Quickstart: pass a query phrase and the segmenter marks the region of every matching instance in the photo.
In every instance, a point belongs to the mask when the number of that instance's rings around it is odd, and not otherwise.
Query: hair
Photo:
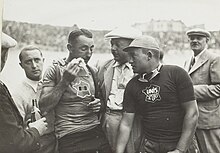
[[[25,46],[25,47],[21,49],[19,56],[20,63],[22,60],[22,53],[26,51],[37,50],[39,51],[41,56],[43,57],[42,51],[37,47],[33,45],[27,45],[29,46]]]
[[[164,56],[164,52],[162,51],[160,51],[160,60],[162,61]]]
[[[83,29],[78,29],[71,31],[68,37],[68,43],[71,43],[75,41],[77,37],[79,37],[81,35],[86,36],[88,38],[93,38],[93,35],[89,30],[85,29],[81,28]]]

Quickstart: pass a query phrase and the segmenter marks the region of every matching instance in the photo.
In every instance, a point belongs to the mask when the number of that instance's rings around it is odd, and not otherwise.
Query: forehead
[[[132,40],[124,38],[112,38],[110,42],[112,43],[110,44],[129,44]]]
[[[37,49],[34,49],[30,50],[25,50],[21,52],[21,55],[23,59],[37,58],[41,58],[42,57],[41,52]]]
[[[142,49],[141,48],[133,47],[134,48],[129,48],[127,51],[129,55],[136,55],[142,53]]]
[[[192,38],[198,38],[203,39],[201,38],[206,38],[206,36],[202,35],[190,35],[187,37]]]
[[[80,35],[80,36],[76,38],[76,44],[74,45],[85,46],[89,46],[89,47],[94,45],[94,42],[92,38],[89,38],[83,35]]]

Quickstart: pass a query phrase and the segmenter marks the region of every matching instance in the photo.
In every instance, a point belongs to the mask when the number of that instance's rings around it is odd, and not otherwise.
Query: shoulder
[[[204,53],[204,55],[207,59],[212,60],[219,60],[220,59],[220,55],[211,51],[212,50],[206,50]]]
[[[44,76],[49,75],[53,75],[60,72],[61,67],[64,67],[66,64],[65,59],[59,59],[57,60],[53,60],[52,65],[49,65],[44,74]]]
[[[175,65],[163,65],[162,70],[165,71],[169,71],[167,72],[172,71],[185,71],[182,67]]]
[[[100,70],[106,67],[108,67],[116,61],[114,59],[110,59],[110,60],[99,62],[97,64],[97,69]]]
[[[89,70],[90,71],[93,73],[97,73],[98,71],[97,67],[89,65],[87,65],[87,67]]]

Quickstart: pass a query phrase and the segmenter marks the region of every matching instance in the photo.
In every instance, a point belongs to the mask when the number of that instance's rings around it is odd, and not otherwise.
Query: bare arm
[[[130,136],[130,134],[132,127],[135,114],[133,113],[125,113],[127,112],[123,113],[123,115],[119,128],[119,134],[117,138],[116,153],[124,153],[124,151]]]
[[[182,104],[182,108],[183,108],[185,112],[184,121],[183,119],[183,124],[182,133],[176,148],[178,148],[175,150],[167,153],[179,153],[177,152],[183,153],[181,152],[185,153],[189,146],[192,141],[196,128],[198,119],[198,110],[196,101],[194,100],[195,101],[191,101],[183,103]]]
[[[55,82],[53,85],[55,86],[51,86],[43,87],[40,98],[39,103],[40,108],[43,114],[44,115],[55,107],[59,102],[61,97],[69,85],[76,77],[80,69],[78,65],[71,63],[69,63],[64,71],[62,79],[61,79],[56,86]]]

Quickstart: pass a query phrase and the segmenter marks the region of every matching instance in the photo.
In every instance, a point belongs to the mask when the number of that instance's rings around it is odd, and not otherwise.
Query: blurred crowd
[[[25,23],[13,21],[3,21],[3,32],[7,33],[18,41],[20,45],[17,47],[22,47],[28,44],[34,44],[39,46],[45,50],[56,51],[64,51],[66,48],[66,44],[65,40],[67,39],[68,33],[75,25],[71,27],[66,27],[46,25]],[[150,32],[143,32],[156,38],[161,45],[160,47],[166,52],[170,50],[180,50],[180,51],[184,50],[189,49],[188,39],[185,34],[185,31],[181,32]],[[103,39],[105,34],[110,31],[96,30],[91,30],[94,35],[94,40],[96,45],[95,50],[100,53],[104,53],[109,52],[110,47],[108,41]],[[209,43],[209,48],[216,49],[220,48],[220,31],[211,31],[211,35],[212,35],[211,39]]]

